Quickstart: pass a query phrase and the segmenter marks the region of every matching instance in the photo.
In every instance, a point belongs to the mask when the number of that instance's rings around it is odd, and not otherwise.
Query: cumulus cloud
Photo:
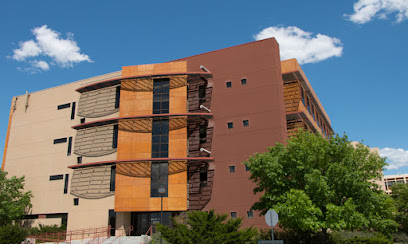
[[[12,58],[17,61],[26,61],[30,64],[32,68],[21,70],[29,70],[36,69],[46,71],[50,69],[49,65],[46,61],[38,60],[27,60],[30,58],[41,56],[47,57],[51,60],[51,64],[54,64],[64,68],[71,67],[75,64],[86,61],[87,62],[92,62],[88,55],[81,53],[81,51],[73,37],[73,33],[68,33],[65,39],[57,32],[44,25],[44,26],[34,28],[32,32],[35,37],[35,40],[29,40],[24,42],[20,42],[20,48],[13,50],[13,54]]]
[[[389,170],[393,169],[397,169],[401,167],[405,167],[408,166],[408,150],[391,148],[385,147],[387,148],[380,149],[380,155],[383,157],[387,157],[387,161],[389,165],[387,168]]]
[[[376,18],[382,19],[386,19],[388,15],[395,14],[396,22],[399,23],[407,19],[408,17],[408,0],[360,0],[353,5],[354,13],[350,15],[345,15],[347,19],[355,23],[359,24],[363,24],[371,21]]]
[[[311,63],[316,63],[332,57],[340,57],[342,54],[343,46],[340,40],[336,38],[321,34],[313,35],[313,33],[305,31],[295,26],[282,27],[276,26],[272,26],[262,30],[253,37],[257,40],[260,40],[268,38],[275,37],[280,47],[280,55],[282,60],[296,58],[300,64]]]

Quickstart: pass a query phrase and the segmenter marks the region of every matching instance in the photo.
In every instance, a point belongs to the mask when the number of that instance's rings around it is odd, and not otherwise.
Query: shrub
[[[30,232],[29,233],[30,235],[34,235],[38,234],[47,233],[61,232],[66,230],[67,227],[66,224],[60,226],[56,225],[46,225],[40,224],[38,225],[40,226],[31,228]]]
[[[331,236],[331,241],[336,244],[356,244],[360,243],[373,244],[392,244],[393,242],[381,233],[369,232],[358,232],[344,231],[340,231],[338,232],[332,232],[330,236]]]
[[[396,243],[408,243],[408,235],[404,233],[396,233],[391,237],[393,237],[393,241]]]
[[[25,229],[17,225],[3,225],[5,226],[0,226],[0,244],[20,244],[28,235],[28,231]]]

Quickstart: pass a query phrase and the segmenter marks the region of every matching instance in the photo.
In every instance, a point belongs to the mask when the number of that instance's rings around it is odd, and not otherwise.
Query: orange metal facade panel
[[[160,211],[160,198],[150,198],[150,177],[133,177],[117,174],[116,176],[115,211]],[[139,133],[123,131],[119,131],[118,138],[118,147],[117,156],[118,160],[144,158],[151,158],[151,133]],[[148,115],[152,114],[153,91],[129,91],[121,89],[120,108],[119,113],[120,117],[129,116]],[[169,175],[168,197],[163,199],[163,211],[183,211],[187,210],[187,172],[185,171],[177,174]],[[164,73],[187,72],[187,62],[185,61],[167,63],[144,65],[122,67],[122,77],[125,77],[158,73]],[[187,127],[169,132],[169,157],[187,157]],[[187,110],[187,86],[170,89],[170,113],[185,113]]]

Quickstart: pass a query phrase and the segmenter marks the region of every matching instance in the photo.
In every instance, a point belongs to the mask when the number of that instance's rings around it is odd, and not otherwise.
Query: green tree
[[[373,153],[365,146],[361,144],[353,146],[346,136],[341,137],[337,135],[328,139],[308,131],[299,130],[296,136],[290,138],[285,145],[278,143],[274,146],[269,148],[267,152],[254,154],[246,163],[251,173],[251,180],[256,183],[255,193],[262,193],[261,199],[253,205],[253,209],[265,212],[269,209],[273,208],[279,213],[281,225],[285,228],[316,232],[322,231],[327,239],[326,229],[337,230],[343,229],[350,230],[369,228],[386,233],[393,233],[396,229],[396,223],[393,219],[393,214],[395,210],[392,199],[382,192],[373,180],[380,179],[383,168],[386,164],[385,159],[380,157],[377,153]]]
[[[10,224],[14,221],[22,219],[27,212],[30,207],[31,209],[31,201],[32,195],[31,191],[23,192],[24,184],[24,176],[19,178],[14,176],[8,179],[7,176],[7,172],[0,171],[0,226],[2,226]]]
[[[218,243],[222,244],[231,243],[245,243],[252,242],[257,235],[257,230],[252,228],[252,227],[240,230],[239,229],[242,223],[242,218],[232,219],[228,219],[226,214],[221,215],[214,213],[214,209],[207,212],[198,211],[188,212],[187,224],[180,223],[172,219],[172,227],[169,227],[159,224],[157,228],[165,240],[166,239],[169,243],[188,244],[197,244]]]
[[[392,186],[392,197],[395,199],[395,203],[398,211],[396,215],[396,219],[399,225],[399,229],[401,232],[408,233],[408,185],[406,184],[397,184]]]

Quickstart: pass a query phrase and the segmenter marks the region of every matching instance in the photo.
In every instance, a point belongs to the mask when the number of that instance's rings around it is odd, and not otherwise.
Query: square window
[[[249,218],[253,218],[253,211],[247,211],[247,217]]]
[[[249,120],[243,120],[243,126],[245,127],[249,126]]]
[[[230,81],[226,82],[226,86],[227,88],[231,88],[232,87],[232,83],[233,82]]]
[[[233,217],[234,219],[237,218],[237,213],[235,212],[231,212],[230,214],[232,219]]]
[[[74,198],[74,206],[78,206],[79,204],[79,198]]]
[[[248,171],[249,171],[249,168],[246,164],[245,166],[245,170]]]
[[[231,173],[235,173],[235,166],[229,166],[229,172]]]
[[[247,79],[241,79],[241,85],[246,85],[247,83]]]
[[[228,129],[232,129],[233,127],[233,122],[228,122],[227,127],[228,125]]]
[[[85,118],[81,118],[80,121],[81,125],[83,123],[85,123]]]

